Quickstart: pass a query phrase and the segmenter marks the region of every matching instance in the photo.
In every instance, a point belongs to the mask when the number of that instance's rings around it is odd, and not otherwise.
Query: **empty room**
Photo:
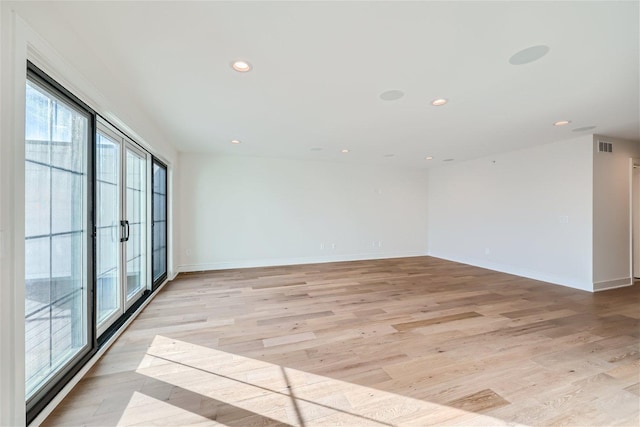
[[[640,417],[640,1],[13,1],[1,0],[0,9],[0,426],[222,425],[227,426],[428,426],[433,425],[638,426]]]

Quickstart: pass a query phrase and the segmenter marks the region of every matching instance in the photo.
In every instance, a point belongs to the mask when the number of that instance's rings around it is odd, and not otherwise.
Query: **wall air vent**
[[[598,150],[599,152],[612,153],[612,143],[605,142],[601,141],[599,141],[598,144]]]

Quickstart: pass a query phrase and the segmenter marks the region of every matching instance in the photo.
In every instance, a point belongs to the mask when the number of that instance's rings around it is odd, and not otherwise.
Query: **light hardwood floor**
[[[266,425],[576,425],[639,425],[640,403],[640,285],[594,294],[428,257],[251,269],[184,274],[168,284],[46,421],[45,425]]]

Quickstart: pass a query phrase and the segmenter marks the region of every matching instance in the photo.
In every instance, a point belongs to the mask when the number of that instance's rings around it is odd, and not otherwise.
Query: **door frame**
[[[52,95],[72,104],[73,108],[88,114],[88,137],[85,156],[86,177],[84,181],[85,187],[84,199],[87,204],[85,215],[86,238],[85,243],[86,250],[83,256],[83,265],[85,269],[85,296],[86,312],[84,316],[86,330],[85,335],[87,342],[80,351],[64,363],[57,372],[50,376],[44,384],[27,399],[22,395],[19,399],[24,399],[26,412],[26,422],[30,423],[83,367],[97,351],[95,288],[95,241],[93,233],[96,221],[95,212],[95,142],[97,125],[96,112],[64,87],[57,82],[32,62],[27,60],[24,85],[29,80],[41,86]],[[25,271],[22,269],[23,281]],[[24,310],[22,319],[24,323]],[[26,211],[22,211],[23,217]],[[24,184],[22,188],[24,194]]]
[[[145,224],[144,231],[145,237],[140,243],[141,248],[144,248],[144,253],[149,253],[149,201],[149,164],[150,154],[144,149],[102,117],[98,116],[95,134],[100,131],[119,144],[119,155],[118,174],[119,178],[118,195],[118,221],[127,220],[127,155],[129,151],[140,157],[144,163],[144,186],[146,193],[144,204],[145,211],[144,216]],[[119,292],[119,309],[106,319],[97,329],[96,334],[99,339],[106,332],[133,306],[137,303],[145,292],[150,289],[149,276],[150,260],[146,259],[142,266],[144,270],[144,282],[142,287],[130,297],[127,296],[127,259],[126,242],[120,241],[117,257],[119,270],[118,278]],[[122,225],[119,229],[119,238],[125,237]]]
[[[124,140],[124,136],[103,119],[98,117],[96,129],[96,136],[98,132],[103,133],[115,142],[119,144],[118,163],[118,176],[119,180],[118,185],[118,221],[123,217],[123,209],[121,192],[124,184],[122,180],[123,158],[122,154],[125,146]],[[119,309],[107,318],[102,324],[98,326],[97,321],[97,310],[96,313],[96,323],[97,329],[96,333],[98,337],[104,333],[119,317],[123,315],[125,311],[122,284],[123,273],[122,254],[122,246],[121,242],[118,246],[117,262],[118,264],[118,275]],[[118,227],[119,232],[118,239],[122,236],[122,229]],[[96,310],[97,308],[97,288],[96,290]],[[99,202],[96,197],[96,207]],[[96,287],[97,285],[97,271],[96,273]],[[98,244],[98,240],[96,236],[96,245]],[[96,166],[98,160],[96,156]],[[97,255],[97,247],[96,249],[96,257]]]
[[[144,237],[140,243],[140,247],[144,249],[143,253],[149,254],[149,230],[150,226],[149,221],[149,186],[149,154],[142,148],[129,138],[125,136],[123,141],[122,162],[122,175],[123,191],[121,195],[121,205],[122,209],[121,218],[127,221],[127,163],[126,158],[129,151],[141,157],[144,164],[144,189],[145,193],[144,204]],[[149,289],[149,271],[150,263],[149,256],[144,257],[143,264],[141,267],[144,271],[143,283],[139,290],[129,298],[127,292],[128,275],[127,274],[127,244],[126,240],[121,246],[121,254],[123,285],[124,313],[141,298],[143,293]]]
[[[640,169],[640,158],[630,158],[629,166],[630,174],[629,180],[630,186],[629,196],[630,214],[630,271],[631,285],[635,283],[636,276],[640,276],[640,271],[635,271],[635,243],[636,227],[634,219],[634,215],[636,214],[636,210],[640,210],[640,190],[635,184],[634,169]],[[636,204],[639,206],[634,206],[634,193],[638,193],[638,199]]]
[[[151,255],[151,274],[152,290],[156,289],[168,278],[168,249],[169,245],[168,226],[168,216],[169,212],[168,205],[169,194],[168,185],[169,181],[168,172],[168,166],[161,160],[154,156],[151,157],[151,181],[150,186],[151,202],[150,200],[151,212],[151,231],[150,235],[151,239],[150,245]],[[165,272],[156,280],[154,276],[153,265],[155,258],[154,246],[155,226],[154,222],[155,206],[153,198],[154,184],[155,177],[153,173],[153,168],[156,163],[165,170],[165,201],[164,210],[165,232]]]

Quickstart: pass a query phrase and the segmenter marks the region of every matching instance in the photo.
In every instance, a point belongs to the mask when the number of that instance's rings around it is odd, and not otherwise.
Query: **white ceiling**
[[[115,79],[127,85],[129,93],[180,151],[319,159],[413,166],[435,165],[450,157],[458,161],[594,133],[629,139],[640,140],[639,81],[639,2],[221,2],[173,2],[63,2],[55,4],[68,25],[110,69]],[[534,45],[549,45],[551,51],[539,61],[515,67],[508,62],[513,53]],[[229,66],[234,59],[247,59],[253,66],[251,73],[239,74]],[[395,101],[381,101],[379,94],[392,89],[404,91],[405,97]],[[430,101],[441,96],[450,100],[444,108],[431,106]],[[572,120],[568,126],[553,127],[555,120]],[[595,130],[580,133],[572,129],[595,125]],[[243,141],[237,146],[229,142],[234,138]]]

